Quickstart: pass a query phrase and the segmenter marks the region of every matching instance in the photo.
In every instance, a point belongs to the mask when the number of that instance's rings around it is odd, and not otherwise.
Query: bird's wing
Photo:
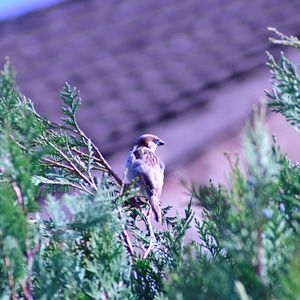
[[[135,171],[136,175],[139,179],[139,184],[148,197],[154,196],[159,198],[160,197],[163,181],[163,169],[157,157],[153,152],[149,151],[143,151],[139,150],[134,152],[136,160],[136,164]]]

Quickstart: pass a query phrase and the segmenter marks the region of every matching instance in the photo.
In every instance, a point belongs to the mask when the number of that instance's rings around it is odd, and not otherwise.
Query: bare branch
[[[17,200],[19,205],[23,206],[24,202],[23,204],[23,199],[22,194],[20,189],[16,183],[17,182],[12,181],[11,184],[14,191],[16,195]]]
[[[120,186],[122,185],[122,181],[120,177],[115,173],[109,165],[107,161],[105,160],[97,146],[91,141],[91,144],[94,149],[98,155],[99,162],[104,166],[107,171],[116,181]],[[79,135],[80,135],[88,141],[88,139],[84,132],[81,130],[76,121],[77,120],[74,120],[75,122],[76,129]]]
[[[4,259],[6,270],[7,270],[8,280],[9,289],[11,290],[11,294],[12,300],[17,300],[16,294],[15,293],[15,289],[14,285],[15,285],[12,271],[11,270],[11,265],[10,260],[8,256],[5,256]]]
[[[263,267],[262,258],[262,248],[263,250],[262,241],[262,234],[261,230],[258,230],[257,235],[257,258],[256,273],[259,278],[263,277],[262,276]]]
[[[66,169],[70,171],[74,171],[75,170],[71,167],[67,165],[65,165],[56,161],[46,158],[42,158],[42,161],[54,166],[57,167]]]
[[[130,240],[127,232],[124,225],[122,223],[122,234],[121,234],[123,238],[125,248],[126,248],[128,252],[132,257],[134,254],[134,252],[132,244]],[[121,180],[122,184],[119,193],[119,195],[123,195],[122,194],[124,190],[125,184],[125,180]],[[118,208],[119,218],[122,219],[122,213],[120,208],[118,205]],[[127,173],[126,169],[124,173],[124,179],[126,176],[126,171]]]
[[[73,168],[76,173],[87,183],[96,190],[98,190],[97,189],[96,185],[92,182],[80,171],[69,157],[62,151],[53,144],[54,143],[49,142],[49,145],[63,157]]]
[[[93,195],[93,193],[86,188],[86,187],[82,185],[78,185],[70,182],[66,183],[62,182],[54,181],[50,183],[56,185],[69,186],[85,192],[91,195]]]
[[[97,153],[101,162],[105,167],[108,171],[114,178],[119,185],[122,186],[123,183],[121,179],[111,168],[107,162],[104,158],[99,150],[92,141],[92,145]]]
[[[133,256],[134,254],[134,252],[132,244],[130,240],[127,232],[124,225],[122,223],[122,232],[121,234],[123,239],[124,245],[130,255]],[[119,217],[122,221],[122,213],[120,208],[118,205],[118,211]]]
[[[41,247],[41,243],[37,243],[34,248],[26,251],[27,265],[27,271],[25,283],[25,286],[22,286],[23,292],[26,300],[33,300],[32,292],[32,288],[31,275],[33,265],[33,261],[35,254],[39,251]]]
[[[149,232],[150,236],[150,240],[148,248],[145,251],[143,257],[144,259],[147,258],[154,245],[156,241],[156,240],[153,229],[150,218],[150,213],[149,213],[144,217],[146,217],[147,223],[145,222],[146,227]],[[145,213],[143,212],[142,212],[143,214]]]
[[[130,240],[127,232],[124,225],[122,225],[122,236],[124,240],[124,245],[130,255],[133,256],[134,254],[134,252],[132,244]]]

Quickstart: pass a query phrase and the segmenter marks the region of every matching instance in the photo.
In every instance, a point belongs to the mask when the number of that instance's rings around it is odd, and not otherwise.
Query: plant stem
[[[5,265],[7,270],[8,280],[9,289],[11,290],[11,297],[13,300],[17,300],[16,294],[15,293],[14,280],[13,275],[11,271],[11,265],[10,260],[8,256],[6,256],[4,257]]]
[[[83,180],[96,190],[98,190],[97,189],[96,185],[92,182],[81,172],[67,155],[62,151],[50,142],[49,145],[63,157],[71,166],[72,168],[73,166],[73,171],[77,173]]]
[[[256,274],[260,279],[262,276],[262,234],[261,230],[258,230],[257,235],[257,261],[256,270]]]

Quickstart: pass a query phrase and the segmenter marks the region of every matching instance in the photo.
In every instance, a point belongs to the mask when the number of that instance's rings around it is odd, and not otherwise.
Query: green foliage
[[[299,241],[300,209],[300,165],[291,163],[288,158],[270,138],[264,123],[264,112],[262,108],[255,111],[252,123],[246,126],[243,136],[243,144],[245,159],[243,169],[238,158],[227,156],[231,169],[226,186],[217,185],[211,180],[208,186],[192,185],[191,198],[183,216],[170,216],[170,207],[162,208],[164,229],[155,229],[149,216],[149,205],[139,196],[139,190],[132,185],[126,185],[110,167],[101,152],[82,130],[77,121],[76,114],[81,102],[78,90],[66,83],[61,94],[63,106],[63,124],[58,124],[38,115],[32,103],[15,88],[14,73],[8,60],[0,77],[0,299],[208,299],[300,299],[299,282],[300,278]],[[295,66],[282,54],[279,63],[268,53],[268,65],[272,73],[273,91],[267,92],[270,108],[282,114],[296,129],[300,123],[299,106],[299,77]],[[272,41],[300,49],[298,40],[294,37],[288,37],[272,29],[280,38]],[[198,234],[192,242],[185,242],[186,232],[194,225]],[[201,214],[196,216],[192,209],[192,203],[201,206]],[[41,217],[39,210],[44,210],[48,217]],[[38,199],[43,199],[44,204],[40,207]]]
[[[191,255],[185,257],[185,263],[181,264],[181,268],[172,271],[166,286],[169,299],[299,299],[298,287],[300,270],[299,265],[299,237],[299,165],[291,163],[276,144],[272,143],[264,125],[262,109],[254,112],[253,125],[247,125],[243,137],[243,145],[245,157],[245,173],[241,170],[238,158],[234,160],[228,156],[231,169],[227,187],[223,186],[215,186],[211,180],[209,187],[193,186],[192,193],[195,199],[202,207],[202,219],[196,222],[200,242],[191,247]],[[273,86],[273,92],[267,92],[270,108],[282,114],[295,127],[299,122],[299,78],[295,67],[282,53],[280,62],[277,64],[272,56],[268,54]],[[299,49],[299,41],[294,37],[287,37],[280,34],[284,45],[294,46]]]
[[[112,192],[103,187],[99,192],[92,197],[83,194],[76,196],[67,195],[59,202],[53,198],[48,199],[46,206],[51,222],[40,222],[39,226],[43,229],[37,232],[40,244],[44,246],[41,250],[33,268],[34,283],[36,287],[34,297],[38,299],[73,299],[82,295],[78,298],[99,299],[99,294],[108,299],[125,299],[131,297],[130,274],[130,267],[127,262],[127,256],[124,248],[119,241],[120,229],[120,223],[116,211]],[[63,203],[71,211],[72,217],[62,208]]]
[[[15,87],[14,74],[8,60],[1,75],[0,128],[1,141],[0,150],[0,238],[0,297],[35,299],[152,299],[163,290],[163,281],[170,270],[174,269],[180,264],[184,251],[184,238],[193,218],[193,213],[189,204],[184,218],[166,216],[171,207],[162,208],[163,218],[168,230],[157,230],[153,228],[149,215],[149,205],[136,197],[140,192],[132,186],[125,185],[104,159],[100,151],[79,127],[76,117],[76,113],[81,101],[77,90],[66,83],[61,94],[63,105],[63,124],[56,124],[39,115],[35,110],[32,102],[24,97]],[[37,211],[39,197],[46,199],[43,210],[49,215],[46,219],[42,219]],[[56,191],[63,192],[61,197],[54,196]]]
[[[278,64],[270,53],[267,53],[268,57],[267,65],[270,69],[273,87],[272,91],[265,91],[269,99],[268,105],[273,111],[281,113],[287,120],[291,124],[298,130],[299,129],[300,115],[300,94],[299,90],[300,80],[295,64],[293,63],[282,53]],[[270,28],[271,31],[278,35],[280,39],[271,39],[274,43],[293,47],[299,50],[300,48],[300,41],[294,36],[289,37],[277,31],[276,29]]]
[[[246,128],[243,139],[247,170],[246,175],[242,175],[238,161],[234,162],[230,159],[232,171],[228,188],[221,186],[215,187],[212,181],[208,187],[193,187],[192,193],[195,199],[199,201],[202,207],[202,221],[196,221],[200,242],[199,246],[192,248],[192,255],[186,258],[186,264],[183,264],[183,269],[176,270],[170,277],[170,292],[173,299],[239,299],[241,290],[237,288],[242,286],[247,295],[254,299],[270,299],[277,294],[277,283],[282,272],[294,249],[294,244],[290,242],[293,232],[285,220],[284,213],[278,209],[276,197],[280,188],[278,177],[280,173],[280,167],[276,150],[272,145],[264,126],[261,113],[257,111],[254,116],[254,126]]]
[[[177,271],[171,275],[167,288],[168,299],[174,299],[178,300],[183,299],[233,299],[231,300],[238,299],[234,289],[234,276],[228,276],[234,272],[234,271],[229,263],[218,259],[212,260],[205,255],[199,254],[195,256],[188,256],[185,263]]]
[[[280,294],[282,299],[299,300],[300,298],[300,288],[299,284],[300,280],[300,256],[299,247],[298,247],[295,252],[293,258],[290,262],[287,268],[287,272],[285,272],[281,275],[282,287],[281,294]]]

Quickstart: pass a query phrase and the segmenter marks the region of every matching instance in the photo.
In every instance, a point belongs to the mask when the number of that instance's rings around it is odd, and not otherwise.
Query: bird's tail
[[[153,214],[156,221],[161,223],[162,219],[161,214],[160,204],[158,199],[154,197],[151,197],[150,199],[150,203],[152,211]]]

